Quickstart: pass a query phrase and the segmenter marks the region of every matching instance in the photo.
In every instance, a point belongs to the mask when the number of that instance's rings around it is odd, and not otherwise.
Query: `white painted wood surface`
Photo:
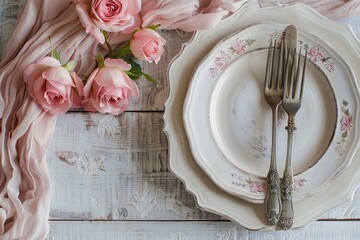
[[[168,63],[179,51],[182,44],[189,40],[192,34],[173,31],[163,31],[162,35],[167,39],[166,51],[159,65],[144,65],[144,70],[159,80],[157,86],[142,80],[139,84],[142,97],[133,101],[129,111],[117,117],[100,114],[73,111],[58,118],[55,134],[47,156],[53,191],[49,221],[51,230],[47,239],[168,239],[172,240],[205,239],[227,240],[234,239],[248,240],[257,239],[293,239],[360,239],[360,189],[356,193],[352,202],[345,203],[322,216],[321,220],[303,228],[284,232],[272,232],[266,231],[252,232],[223,219],[219,216],[197,209],[194,197],[186,191],[182,183],[168,171],[168,148],[166,136],[162,131],[163,124],[162,115],[169,88],[166,78]],[[6,42],[21,5],[27,0],[0,0],[0,32],[1,56],[4,55]],[[356,34],[360,37],[360,15],[343,20],[352,26]]]
[[[311,224],[301,229],[290,230],[285,232],[283,231],[248,231],[230,222],[205,221],[197,222],[156,222],[151,221],[141,222],[136,221],[132,222],[81,222],[58,221],[50,223],[51,230],[47,240],[59,239],[76,240],[80,239],[95,240],[99,239],[118,240],[148,240],[152,239],[161,240],[189,240],[193,239],[202,240],[307,240],[311,239],[322,240],[331,240],[359,239],[360,233],[360,222],[336,222],[322,221]]]

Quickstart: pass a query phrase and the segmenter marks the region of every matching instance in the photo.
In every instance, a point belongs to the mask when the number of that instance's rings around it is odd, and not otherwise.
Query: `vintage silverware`
[[[288,51],[284,76],[284,85],[282,106],[288,115],[288,124],[286,128],[288,132],[286,163],[283,178],[281,182],[281,191],[282,209],[278,223],[279,228],[285,230],[290,228],[293,223],[294,214],[292,198],[293,184],[293,178],[291,162],[293,138],[293,134],[296,129],[295,122],[295,116],[301,106],[301,102],[303,90],[305,74],[307,52],[305,49],[305,55],[303,63],[301,65],[301,49],[296,60],[296,47]]]
[[[298,41],[297,40],[297,27],[294,25],[290,25],[285,29],[284,36],[284,40],[285,48],[284,53],[285,59],[287,55],[288,57],[288,53],[289,49],[292,49],[297,48]],[[291,53],[289,56],[289,62],[291,63],[294,56],[293,57]]]
[[[284,45],[282,39],[280,51],[276,46],[276,42],[271,41],[268,54],[267,61],[264,92],[265,98],[272,110],[272,140],[271,157],[269,169],[267,176],[267,192],[265,200],[265,211],[267,219],[270,224],[275,225],[278,221],[281,210],[280,187],[280,180],[276,164],[276,129],[278,108],[282,101],[283,89],[283,63]]]

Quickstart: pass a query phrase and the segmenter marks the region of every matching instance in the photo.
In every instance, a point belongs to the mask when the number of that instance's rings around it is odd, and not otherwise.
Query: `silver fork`
[[[303,91],[305,74],[307,50],[306,49],[303,64],[301,64],[301,48],[298,54],[298,58],[296,60],[296,48],[295,48],[288,51],[284,76],[284,85],[283,100],[282,104],[284,109],[288,115],[288,124],[286,128],[288,132],[286,162],[283,179],[282,179],[280,188],[281,188],[282,209],[278,225],[281,229],[286,230],[290,228],[293,223],[294,213],[292,200],[293,182],[293,176],[291,162],[292,152],[293,134],[296,129],[295,122],[295,116],[301,106],[302,95]]]
[[[281,210],[280,187],[280,180],[276,164],[276,132],[277,116],[278,108],[282,101],[283,89],[283,63],[285,50],[283,41],[282,39],[280,51],[276,48],[276,40],[274,46],[272,40],[270,43],[267,61],[265,80],[265,85],[264,92],[265,98],[268,103],[272,109],[272,138],[271,159],[269,169],[267,176],[267,192],[265,200],[265,211],[268,222],[273,225],[277,224],[280,214]]]

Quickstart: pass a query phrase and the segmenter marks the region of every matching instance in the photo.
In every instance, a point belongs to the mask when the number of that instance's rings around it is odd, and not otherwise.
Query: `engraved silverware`
[[[305,55],[303,63],[301,65],[301,48],[296,58],[296,47],[288,51],[284,76],[284,85],[282,106],[288,115],[288,124],[286,128],[288,132],[286,163],[283,178],[281,182],[281,191],[282,209],[278,223],[279,228],[285,230],[290,228],[293,223],[294,214],[292,198],[293,184],[293,178],[291,162],[293,138],[293,134],[296,129],[295,122],[295,116],[301,106],[301,102],[304,84],[307,51],[305,49]]]
[[[281,210],[280,187],[280,180],[276,164],[276,129],[278,108],[282,101],[283,89],[283,64],[284,58],[283,56],[285,48],[282,39],[280,50],[276,46],[276,42],[271,41],[268,54],[265,78],[265,85],[264,92],[265,98],[272,110],[272,140],[271,157],[269,169],[267,176],[267,192],[265,200],[265,211],[267,219],[270,224],[275,225],[278,221]]]

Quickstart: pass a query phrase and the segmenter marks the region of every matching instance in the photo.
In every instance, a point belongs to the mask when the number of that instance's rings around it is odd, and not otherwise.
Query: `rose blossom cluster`
[[[154,81],[151,76],[143,72],[136,60],[158,63],[164,50],[165,41],[156,31],[157,26],[141,27],[141,19],[139,15],[141,7],[141,0],[74,0],[73,4],[86,33],[90,34],[100,45],[107,45],[109,52],[109,56],[105,58],[99,54],[96,58],[97,66],[87,79],[81,79],[75,71],[76,60],[61,65],[60,54],[53,48],[50,55],[26,67],[23,73],[24,80],[27,85],[29,95],[38,102],[45,111],[57,115],[65,113],[72,107],[82,107],[89,111],[96,111],[113,115],[117,115],[125,111],[130,103],[131,97],[139,97],[139,88],[134,81],[142,76],[150,81]],[[110,43],[108,35],[117,35],[128,36],[129,40],[121,42]],[[121,46],[117,49],[112,49],[112,46]]]

